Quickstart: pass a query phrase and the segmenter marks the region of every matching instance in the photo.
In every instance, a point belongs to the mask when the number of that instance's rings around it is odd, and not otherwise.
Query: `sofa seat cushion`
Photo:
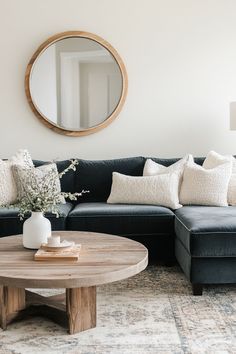
[[[75,230],[99,232],[107,233],[125,236],[152,235],[154,236],[158,234],[173,234],[174,230],[174,213],[169,209],[161,206],[141,205],[115,204],[108,204],[104,202],[98,202],[92,203],[78,203],[69,214],[67,221],[67,230]]]
[[[8,208],[0,208],[0,237],[5,236],[17,234],[21,234],[23,230],[23,222],[25,221],[21,221],[18,215],[18,209],[16,208],[6,209]],[[59,210],[60,214],[60,216],[58,219],[55,214],[50,213],[46,213],[46,217],[51,221],[52,226],[52,230],[65,230],[66,228],[66,218],[69,212],[72,208],[72,203],[65,203],[67,204],[62,204],[58,205]]]
[[[175,228],[176,236],[188,252],[194,257],[236,257],[236,207],[219,207],[197,206],[186,206],[176,211]]]

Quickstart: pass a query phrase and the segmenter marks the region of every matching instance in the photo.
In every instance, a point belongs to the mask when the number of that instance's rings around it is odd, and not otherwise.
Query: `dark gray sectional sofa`
[[[113,171],[133,176],[141,176],[146,158],[140,157],[119,159],[96,161],[80,160],[76,171],[69,171],[61,181],[62,191],[71,192],[89,190],[89,194],[85,194],[75,203],[68,202],[60,207],[61,217],[57,218],[51,214],[46,215],[51,221],[53,230],[75,230],[100,232],[123,236],[136,240],[144,244],[149,249],[149,257],[151,261],[162,260],[169,262],[176,258],[185,274],[193,286],[193,293],[197,295],[202,294],[202,288],[204,284],[226,283],[236,283],[236,207],[220,207],[186,206],[175,211],[161,206],[143,205],[107,204],[106,201],[110,193]],[[0,237],[22,233],[22,223],[18,217],[17,210],[0,208]],[[152,158],[153,160],[166,166],[173,164],[179,159],[164,159]],[[69,160],[57,162],[59,173],[70,164]],[[35,166],[43,165],[45,161],[34,161]],[[202,164],[204,159],[198,157],[195,162]]]

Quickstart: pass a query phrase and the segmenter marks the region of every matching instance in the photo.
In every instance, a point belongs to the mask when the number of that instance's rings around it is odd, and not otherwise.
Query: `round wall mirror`
[[[74,136],[87,135],[95,132],[103,128],[113,121],[120,111],[124,103],[126,96],[128,83],[126,70],[122,60],[116,51],[111,45],[101,38],[88,32],[73,31],[58,34],[50,38],[41,45],[32,57],[27,67],[25,78],[25,88],[28,101],[33,111],[40,120],[50,128],[59,133]]]

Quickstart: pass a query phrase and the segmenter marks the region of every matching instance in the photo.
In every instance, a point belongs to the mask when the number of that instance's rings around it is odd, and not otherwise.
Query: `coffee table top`
[[[78,262],[59,261],[55,262],[45,261],[34,261],[33,257],[36,251],[25,249],[22,244],[22,235],[19,235],[0,238],[0,285],[12,286],[23,288],[73,288],[94,286],[121,280],[137,274],[146,268],[148,261],[148,251],[143,245],[137,242],[126,238],[113,235],[87,232],[71,231],[56,231],[52,233],[60,235],[62,240],[66,239],[82,245],[80,257]]]

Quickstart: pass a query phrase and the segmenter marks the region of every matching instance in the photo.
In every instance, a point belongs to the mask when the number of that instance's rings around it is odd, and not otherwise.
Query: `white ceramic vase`
[[[44,216],[42,212],[32,212],[31,216],[24,222],[23,227],[23,245],[25,248],[34,249],[38,249],[41,245],[43,243],[47,243],[47,238],[51,236],[51,225],[50,221],[46,218]]]

